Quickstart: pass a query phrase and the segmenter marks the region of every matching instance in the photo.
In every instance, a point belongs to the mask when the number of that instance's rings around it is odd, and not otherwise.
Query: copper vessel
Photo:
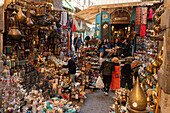
[[[9,37],[14,40],[20,40],[21,36],[21,33],[15,25],[9,30],[8,35]]]
[[[26,19],[26,17],[23,12],[22,13],[21,7],[20,7],[18,12],[16,16],[17,20],[21,23],[24,23]]]
[[[163,59],[163,45],[162,48],[159,53],[158,56],[158,60],[162,65]]]
[[[147,73],[152,74],[153,72],[153,68],[151,64],[152,63],[147,63],[146,68]]]
[[[139,78],[137,78],[137,81],[135,87],[133,88],[131,93],[129,97],[129,102],[130,108],[138,111],[142,111],[146,109],[147,105],[147,100],[145,95],[141,87],[140,88]]]
[[[160,32],[160,26],[158,25],[154,25],[153,29],[154,29],[155,32]]]
[[[159,62],[158,61],[153,59],[154,58],[151,58],[149,59],[153,67],[158,68],[159,66]]]

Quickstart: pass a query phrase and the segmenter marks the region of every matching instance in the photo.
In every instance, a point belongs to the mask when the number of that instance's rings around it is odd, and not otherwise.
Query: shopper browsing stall
[[[75,61],[70,57],[69,57],[68,53],[65,57],[68,63],[67,65],[63,65],[63,67],[68,68],[69,72],[68,70],[68,74],[70,74],[70,76],[73,80],[75,83],[75,79],[76,67]]]

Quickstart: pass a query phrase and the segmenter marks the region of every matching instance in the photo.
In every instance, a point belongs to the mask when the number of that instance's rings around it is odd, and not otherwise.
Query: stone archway
[[[130,24],[130,18],[131,16],[128,10],[124,9],[116,9],[116,10],[112,12],[111,17],[111,24]]]

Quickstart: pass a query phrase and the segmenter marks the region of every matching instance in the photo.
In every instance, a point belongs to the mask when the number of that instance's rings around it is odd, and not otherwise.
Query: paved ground
[[[113,100],[112,98],[114,94],[113,92],[109,92],[109,95],[108,96],[104,96],[103,91],[101,90],[97,90],[92,93],[88,93],[87,95],[87,99],[85,101],[84,105],[81,105],[81,113],[109,113],[109,109],[110,111],[109,107],[113,104]]]

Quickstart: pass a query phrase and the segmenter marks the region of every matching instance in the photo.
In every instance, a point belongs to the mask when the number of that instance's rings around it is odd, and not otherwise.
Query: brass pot
[[[158,60],[162,65],[163,59],[163,46],[158,55]]]
[[[14,26],[9,30],[8,35],[9,37],[14,40],[20,40],[21,36],[21,33],[16,26]]]
[[[21,7],[20,7],[16,17],[16,19],[19,21],[17,22],[24,23],[26,19],[26,17],[23,12],[22,13]]]
[[[154,29],[155,32],[159,33],[160,31],[160,26],[158,25],[154,25],[153,29]]]
[[[158,17],[158,16],[155,12],[152,17],[152,21],[155,22]]]
[[[151,64],[152,63],[148,63],[146,66],[146,69],[147,73],[152,74],[153,72],[153,68]]]
[[[153,67],[158,68],[159,66],[159,62],[158,61],[151,58],[150,59],[150,63],[151,63]]]
[[[157,24],[160,24],[161,20],[161,16],[157,18],[156,21]]]
[[[129,97],[129,102],[130,108],[138,111],[142,111],[146,109],[147,105],[147,100],[145,95],[141,87],[140,88],[139,78],[137,78],[137,81],[135,87],[133,88],[131,93]]]

